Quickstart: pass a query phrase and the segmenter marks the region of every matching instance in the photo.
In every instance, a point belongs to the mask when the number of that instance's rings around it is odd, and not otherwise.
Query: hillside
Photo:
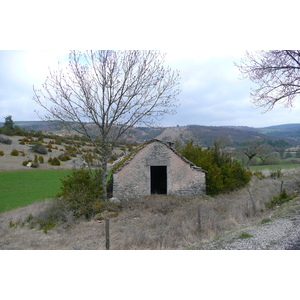
[[[259,131],[260,132],[269,136],[280,139],[288,139],[294,142],[295,143],[299,143],[300,139],[300,124],[283,124],[285,125],[280,125],[267,127],[258,129]]]
[[[147,140],[155,138],[165,141],[175,142],[177,146],[186,142],[192,140],[198,143],[202,146],[211,146],[215,140],[221,139],[229,145],[237,146],[246,141],[258,138],[267,139],[272,141],[280,139],[284,140],[293,146],[300,144],[300,124],[284,124],[286,125],[281,125],[262,128],[257,128],[242,126],[210,126],[194,125],[171,127],[135,127],[127,131],[127,132],[124,136],[124,141],[128,143],[141,143]],[[52,133],[60,135],[64,135],[68,133],[60,127],[58,123],[41,121],[19,121],[14,124],[27,130],[41,131],[45,133]]]
[[[243,142],[259,138],[274,141],[280,139],[294,146],[300,144],[300,132],[294,131],[285,131],[280,134],[282,135],[270,134],[260,129],[242,126],[238,127],[232,126],[213,126],[187,125],[189,126],[179,127],[181,126],[156,129],[148,129],[147,133],[148,137],[160,139],[164,141],[169,141],[173,142],[177,145],[183,144],[188,141],[192,140],[198,143],[202,146],[212,146],[215,140],[222,140],[222,142],[232,146],[240,146]],[[137,128],[131,138],[137,142],[143,142],[147,136],[143,134],[145,128]],[[155,136],[156,133],[160,133],[159,134]]]

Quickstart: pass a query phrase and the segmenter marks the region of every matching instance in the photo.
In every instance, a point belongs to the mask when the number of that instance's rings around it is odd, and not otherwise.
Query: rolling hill
[[[257,128],[242,126],[211,126],[193,125],[170,127],[135,127],[127,131],[127,132],[124,136],[124,141],[131,143],[140,143],[153,138],[174,142],[178,144],[182,144],[188,141],[193,140],[203,146],[211,146],[215,140],[221,139],[228,144],[235,146],[237,146],[246,141],[258,138],[274,141],[277,140],[283,140],[294,146],[300,145],[300,124],[285,124],[261,128]],[[67,133],[55,122],[37,121],[18,121],[14,124],[27,130],[43,131],[43,132],[63,135]],[[0,124],[1,127],[4,123]]]

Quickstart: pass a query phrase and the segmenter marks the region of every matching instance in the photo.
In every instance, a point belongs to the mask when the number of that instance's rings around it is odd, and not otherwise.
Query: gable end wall
[[[151,166],[167,166],[167,194],[182,195],[184,196],[191,195],[205,194],[205,173],[201,170],[192,166],[164,144],[156,141],[147,145],[137,152],[133,159],[113,175],[113,196],[120,199],[127,199],[151,195],[151,187],[150,170]]]

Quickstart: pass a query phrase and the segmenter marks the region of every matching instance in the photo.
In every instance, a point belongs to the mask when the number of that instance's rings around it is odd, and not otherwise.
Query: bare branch
[[[121,51],[100,50],[83,52],[70,50],[68,67],[51,71],[41,89],[33,88],[34,94],[34,100],[49,113],[43,119],[59,121],[68,128],[86,136],[101,150],[102,160],[103,184],[105,188],[105,177],[107,161],[113,145],[117,142],[128,129],[136,125],[152,125],[166,114],[175,114],[177,106],[177,97],[180,92],[179,85],[179,72],[172,70],[164,65],[164,55],[157,51]],[[101,140],[100,145],[96,140]]]
[[[236,64],[244,78],[248,78],[256,84],[256,88],[252,89],[251,96],[253,102],[256,106],[265,108],[265,111],[269,111],[277,104],[281,103],[286,107],[293,107],[294,101],[300,92],[300,50],[273,50],[269,51],[260,51],[253,53],[247,52],[244,59],[242,59],[240,64]]]

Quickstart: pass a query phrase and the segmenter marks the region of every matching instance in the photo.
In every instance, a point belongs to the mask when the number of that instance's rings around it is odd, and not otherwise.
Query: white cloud
[[[205,125],[243,125],[256,127],[288,123],[299,122],[300,103],[295,102],[295,108],[291,111],[278,107],[266,114],[261,114],[261,110],[252,108],[250,100],[250,91],[251,83],[247,80],[240,80],[238,69],[234,66],[233,61],[239,61],[240,57],[232,52],[230,56],[225,55],[226,51],[221,53],[206,51],[199,52],[195,50],[183,52],[177,51],[170,51],[172,58],[167,61],[170,66],[181,71],[181,86],[182,92],[179,97],[180,103],[176,116],[166,116],[160,124],[170,126],[194,124]],[[67,64],[67,51],[39,51],[0,51],[0,62],[2,67],[0,71],[0,109],[1,113],[0,120],[9,114],[13,115],[15,121],[22,120],[38,120],[34,110],[42,110],[33,100],[33,94],[32,85],[39,87],[48,74],[48,67],[56,68],[58,60],[63,65]]]
[[[22,63],[21,67],[28,76],[27,81],[31,81],[32,85],[36,81],[44,81],[49,73],[49,69],[55,69],[58,67],[58,63],[65,65],[66,61],[68,58],[68,51],[40,51],[36,50],[34,51],[24,51],[22,54]]]

